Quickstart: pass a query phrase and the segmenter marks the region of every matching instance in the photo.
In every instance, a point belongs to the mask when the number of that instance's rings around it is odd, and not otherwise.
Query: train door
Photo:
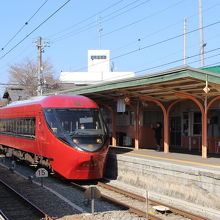
[[[181,117],[179,116],[174,116],[170,118],[170,144],[171,148],[175,149],[179,149],[181,146]]]

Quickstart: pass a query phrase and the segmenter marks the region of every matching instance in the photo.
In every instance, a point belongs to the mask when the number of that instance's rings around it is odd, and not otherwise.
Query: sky
[[[1,5],[0,24],[1,28],[0,47],[0,62],[1,76],[0,84],[9,83],[9,77],[8,71],[11,64],[12,65],[24,63],[26,59],[37,60],[37,52],[36,41],[40,35],[43,39],[43,45],[45,45],[43,56],[43,60],[48,60],[53,65],[56,77],[59,77],[61,71],[82,72],[87,71],[87,51],[93,49],[106,49],[111,51],[111,65],[114,66],[114,71],[133,72],[137,75],[149,74],[177,67],[183,65],[184,37],[183,38],[184,18],[186,19],[187,41],[186,47],[187,59],[187,65],[198,68],[200,67],[199,54],[200,50],[199,45],[199,33],[198,0],[92,0],[56,0],[11,0],[5,1],[1,0]],[[220,6],[220,0],[202,0],[203,20],[203,32],[205,47],[205,66],[220,65],[220,18],[219,14]],[[4,89],[5,85],[0,85],[0,96]]]

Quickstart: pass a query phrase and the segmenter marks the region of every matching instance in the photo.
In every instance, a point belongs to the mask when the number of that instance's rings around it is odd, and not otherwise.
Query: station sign
[[[43,178],[41,177],[48,177],[48,171],[44,168],[40,168],[36,171],[35,175],[37,178],[39,177]]]

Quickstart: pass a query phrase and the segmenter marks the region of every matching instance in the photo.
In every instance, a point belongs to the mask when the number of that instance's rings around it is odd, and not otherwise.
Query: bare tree
[[[37,78],[38,80],[37,73],[38,73],[37,68],[37,63],[32,60],[28,59],[27,59],[23,61],[25,62],[14,64],[9,66],[9,71],[8,69],[9,75],[9,79],[10,83],[15,83],[17,84],[25,90],[28,96],[35,96],[37,93]],[[45,84],[44,89],[44,93],[50,91],[55,90],[60,88],[59,80],[55,79],[53,67],[48,61],[44,61],[46,62],[43,62],[43,71],[42,71]]]

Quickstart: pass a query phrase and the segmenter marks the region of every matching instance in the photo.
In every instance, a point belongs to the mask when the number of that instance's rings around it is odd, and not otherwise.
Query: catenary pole
[[[199,17],[199,32],[200,48],[200,67],[204,67],[204,45],[205,47],[203,36],[203,24],[202,9],[202,0],[198,0],[198,9],[199,15],[198,13]]]
[[[186,40],[186,26],[187,20],[188,19],[184,18],[184,65],[186,65],[187,56],[186,53],[186,47],[187,49]]]
[[[37,43],[38,54],[37,59],[37,63],[38,75],[37,86],[38,84],[37,89],[37,94],[38,96],[42,95],[42,37],[39,37]]]

